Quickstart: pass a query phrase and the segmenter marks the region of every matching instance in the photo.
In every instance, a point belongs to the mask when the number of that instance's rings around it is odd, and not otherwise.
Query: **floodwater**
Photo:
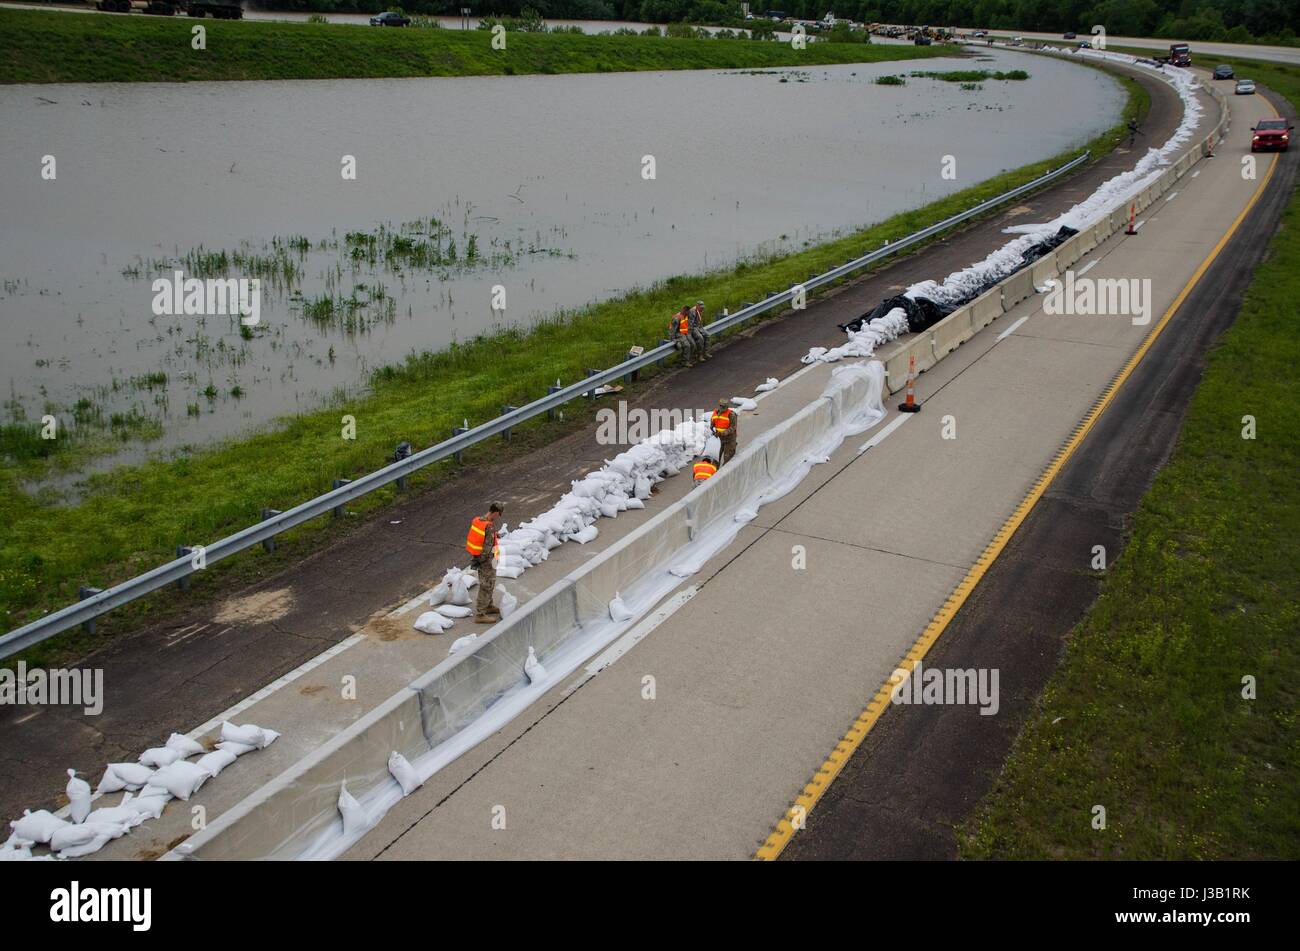
[[[0,340],[0,378],[6,386],[6,422],[19,404],[29,420],[82,403],[83,415],[124,413],[152,421],[152,441],[126,444],[118,460],[229,436],[362,388],[373,369],[507,323],[520,325],[663,279],[825,240],[1083,142],[1111,124],[1124,99],[1119,85],[1098,72],[1064,62],[992,51],[987,58],[769,70],[381,80],[0,86]],[[263,282],[259,327],[242,333],[236,317],[155,314],[152,281],[196,249],[268,255],[274,239],[306,238],[298,290],[306,298],[380,287],[385,303],[354,325],[308,320],[301,298]],[[343,235],[392,227],[436,216],[461,249],[455,266],[353,267]],[[910,79],[904,87],[875,85],[878,74],[974,67],[1030,70],[1028,82],[987,82],[976,92],[934,80]],[[956,157],[956,180],[940,177],[945,154]],[[473,266],[462,265],[471,235],[481,254]],[[505,311],[493,310],[494,287],[505,291]],[[342,176],[346,155],[355,158],[355,180]],[[646,155],[655,157],[655,178],[642,177]],[[55,179],[42,178],[48,155],[55,158]]]

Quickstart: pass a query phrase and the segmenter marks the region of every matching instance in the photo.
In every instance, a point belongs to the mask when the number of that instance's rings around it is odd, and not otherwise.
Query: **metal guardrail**
[[[336,480],[336,489],[280,513],[268,510],[266,519],[207,546],[178,549],[179,557],[152,570],[104,590],[83,589],[87,595],[83,600],[0,636],[0,659],[71,628],[92,623],[97,616],[173,583],[187,584],[189,576],[213,563],[260,544],[269,544],[282,532],[341,509],[351,501],[387,485],[404,479],[428,465],[461,454],[464,450],[495,435],[504,434],[524,422],[591,393],[597,387],[614,382],[672,355],[675,348],[667,342],[602,371],[594,372],[581,381],[549,392],[546,396],[505,413],[481,425],[458,431],[450,438],[352,481]],[[1089,160],[1090,151],[1031,181],[790,288],[724,316],[704,328],[712,337],[791,301],[800,290],[811,291],[845,277],[1060,177]]]

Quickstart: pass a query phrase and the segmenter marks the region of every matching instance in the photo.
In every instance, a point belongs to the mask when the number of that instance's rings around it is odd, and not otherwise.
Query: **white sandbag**
[[[151,783],[146,785],[141,789],[139,794],[140,798],[150,799],[159,798],[169,801],[175,797],[169,790],[160,785],[154,785]]]
[[[180,753],[182,758],[203,754],[206,750],[200,743],[184,735],[173,732],[164,745]]]
[[[150,787],[165,789],[168,793],[176,798],[186,801],[213,775],[208,771],[195,763],[180,760],[157,771],[151,779]]]
[[[558,547],[563,543],[560,537],[558,537],[554,532],[548,532],[545,543],[548,550],[552,550]]]
[[[629,498],[627,501],[627,508],[631,510],[643,510],[645,507],[645,503],[639,498]]]
[[[464,572],[457,568],[451,568],[443,578],[449,585],[449,592],[445,602],[454,605],[465,605],[470,604],[469,585]]]
[[[33,843],[48,843],[53,835],[62,828],[71,824],[46,810],[25,810],[22,818],[10,822],[10,827],[18,839]]]
[[[779,384],[779,379],[772,377],[768,377],[765,383],[761,384],[756,387],[756,392],[767,392],[776,389]]]
[[[124,823],[101,822],[89,822],[79,825],[68,825],[55,832],[49,843],[51,850],[60,853],[62,857],[74,857],[95,851],[108,841],[122,836],[129,830]],[[94,849],[83,851],[75,851],[97,840],[102,840]]]
[[[751,412],[757,409],[757,402],[753,399],[742,397],[736,397],[732,396],[731,402],[735,408],[743,412]]]
[[[97,792],[101,794],[120,791],[125,789],[138,790],[148,782],[154,771],[150,767],[137,763],[112,763],[107,766],[105,773],[97,788]]]
[[[607,500],[600,505],[600,514],[604,517],[609,518],[613,518],[617,517],[619,510],[617,503]]]
[[[255,745],[226,740],[216,743],[216,749],[233,753],[238,757],[258,749]]]
[[[526,568],[518,566],[502,567],[497,570],[498,577],[505,578],[513,580],[518,578],[523,574]]]
[[[465,583],[467,589],[472,589],[478,582],[477,569],[470,567],[461,571],[461,576]]]
[[[515,554],[502,554],[495,559],[498,572],[504,568],[522,568],[526,567],[525,561],[521,555]]]
[[[170,799],[170,794],[164,793],[163,795],[153,796],[140,795],[130,800],[130,807],[135,809],[143,816],[154,819],[159,818]]]
[[[701,455],[716,460],[720,460],[721,452],[721,440],[715,435],[710,435],[705,442],[702,450]]]
[[[636,479],[634,494],[637,500],[644,500],[650,497],[652,493],[652,482],[648,476],[642,475]]]
[[[370,825],[370,819],[362,806],[352,795],[347,792],[345,785],[341,785],[338,805],[343,821],[343,832],[346,837],[366,831]]]
[[[236,726],[227,722],[222,723],[221,732],[221,740],[250,745],[263,750],[281,735],[276,731],[250,724]]]
[[[69,778],[65,790],[70,802],[70,814],[74,823],[81,823],[85,821],[91,809],[91,790],[89,784],[85,781],[76,777],[76,770],[71,768],[66,771]]]
[[[21,846],[0,848],[0,862],[17,861],[27,861],[32,859],[32,854],[29,847]]]
[[[86,823],[105,822],[121,824],[129,828],[133,828],[143,823],[151,814],[151,809],[142,809],[133,798],[131,793],[125,793],[122,801],[118,806],[110,807],[102,807],[91,812],[87,818]]]
[[[437,610],[422,612],[413,624],[414,629],[426,634],[435,635],[443,633],[453,622],[451,618]]]
[[[581,544],[586,544],[594,540],[598,536],[599,532],[595,525],[588,525],[580,531],[569,534],[568,538]]]
[[[616,503],[619,512],[625,512],[629,507],[629,498],[621,495],[617,497]]]
[[[81,845],[91,841],[99,834],[95,825],[79,824],[67,824],[52,833],[49,844],[52,851],[59,851]]]
[[[228,766],[236,761],[238,754],[230,750],[217,749],[202,756],[195,761],[196,765],[210,773],[213,777],[217,776]]]
[[[629,620],[635,617],[635,613],[628,608],[621,597],[621,593],[616,591],[616,597],[610,601],[609,606],[610,615],[613,621],[618,622]]]
[[[444,579],[430,591],[427,602],[430,606],[436,606],[444,602],[450,596],[450,584]]]
[[[168,766],[182,758],[181,753],[174,749],[166,747],[159,747],[146,750],[138,759],[141,764],[152,767],[156,769]]]
[[[492,602],[499,610],[503,619],[509,617],[517,607],[518,603],[518,599],[503,586],[499,584],[493,592]]]
[[[422,781],[409,761],[397,751],[393,751],[390,755],[388,766],[390,773],[403,789],[403,796],[407,796],[422,785]]]
[[[757,512],[751,509],[744,509],[742,508],[735,513],[734,520],[739,523],[743,523],[751,521],[757,518]]]
[[[454,654],[469,648],[477,641],[478,636],[475,632],[470,634],[463,636],[454,641],[449,649],[449,654]]]
[[[469,618],[473,613],[473,609],[467,606],[458,604],[442,604],[437,607],[433,613],[437,613],[448,619]]]
[[[528,651],[528,655],[525,662],[524,669],[531,685],[546,679],[547,675],[545,667],[537,660],[533,646],[529,646]]]

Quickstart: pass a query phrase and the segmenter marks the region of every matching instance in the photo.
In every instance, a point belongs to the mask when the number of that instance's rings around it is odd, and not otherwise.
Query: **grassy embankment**
[[[1101,596],[1069,638],[1065,658],[1027,722],[994,789],[962,831],[962,855],[969,858],[1272,859],[1300,857],[1300,382],[1300,208],[1294,196],[1233,325],[1210,354],[1205,376],[1192,401],[1178,448],[1135,513],[1128,546],[1106,574]],[[1241,77],[1252,77],[1300,106],[1300,68],[1225,58]],[[1107,829],[1092,829],[1092,807],[1106,808]],[[1257,420],[1257,438],[1242,439],[1244,415]],[[1255,678],[1257,698],[1243,699],[1243,677]],[[1239,140],[1250,133],[1239,127],[1231,132]]]
[[[1078,150],[995,177],[942,200],[839,239],[775,259],[743,262],[730,269],[680,276],[524,329],[503,330],[376,372],[366,396],[286,420],[268,431],[169,461],[156,460],[92,476],[78,505],[61,505],[27,494],[21,484],[51,462],[38,457],[0,471],[0,521],[8,527],[0,546],[0,628],[10,629],[75,600],[80,583],[106,587],[173,557],[176,544],[205,544],[253,522],[262,506],[284,509],[328,489],[334,477],[354,477],[381,466],[401,439],[421,448],[444,438],[465,418],[477,423],[498,413],[502,403],[521,405],[543,394],[548,383],[580,379],[584,368],[612,365],[635,343],[651,345],[662,335],[667,316],[686,299],[705,299],[713,314],[763,296],[928,225],[1037,176],[1077,154]],[[273,555],[257,549],[209,568],[197,578],[187,604],[233,582],[278,566],[345,529],[326,518],[286,534]],[[74,656],[113,632],[153,613],[176,609],[171,595],[142,600],[102,618],[96,638],[71,630],[22,655],[30,663],[52,664]],[[512,444],[477,447],[465,453],[468,463],[527,450],[590,418],[594,408],[582,401],[567,407],[565,422],[533,421],[517,429]],[[1123,119],[1088,145],[1096,156],[1114,149],[1128,114],[1144,115],[1150,100],[1138,84],[1124,79],[1129,98]],[[410,479],[413,492],[444,480],[457,469],[449,462],[429,467]],[[394,490],[381,490],[350,506],[363,514],[393,500]],[[340,439],[343,413],[357,418],[356,441]]]
[[[492,50],[490,32],[435,29],[384,29],[357,26],[259,21],[221,21],[137,16],[71,15],[63,12],[0,9],[0,82],[21,83],[313,79],[575,73],[681,69],[752,68],[877,62],[954,55],[950,48],[815,42],[800,51],[787,43],[729,39],[679,39],[662,37],[508,33],[506,50]],[[207,31],[205,51],[191,49],[191,29],[201,22]]]

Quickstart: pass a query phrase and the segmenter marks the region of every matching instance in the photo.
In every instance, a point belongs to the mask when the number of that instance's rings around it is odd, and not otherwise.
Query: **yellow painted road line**
[[[1114,378],[996,534],[896,667],[911,672],[932,647],[1033,508],[1159,336],[1255,205],[1270,181],[1277,164],[1274,159],[1248,203],[1200,265],[1135,353]],[[886,709],[895,682],[891,676],[879,689],[754,855],[754,859],[770,861],[778,857],[815,806]]]

